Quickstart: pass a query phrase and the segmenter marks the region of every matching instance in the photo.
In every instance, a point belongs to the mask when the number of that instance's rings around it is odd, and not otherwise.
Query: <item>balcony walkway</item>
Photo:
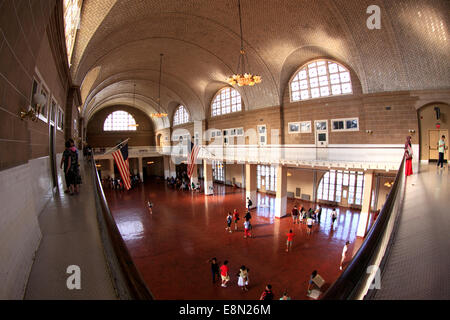
[[[48,203],[39,217],[39,223],[43,237],[32,267],[24,298],[28,300],[64,300],[117,299],[110,277],[105,258],[97,219],[94,192],[95,188],[91,176],[91,172],[88,166],[84,167],[81,163],[81,170],[83,181],[79,195],[71,196],[63,192],[64,188],[61,177],[59,177],[59,187],[60,193],[55,193],[53,198]],[[69,290],[66,285],[67,278],[71,275],[66,273],[67,267],[71,265],[78,265],[81,270],[81,290]]]
[[[381,279],[381,289],[376,291],[372,299],[382,300],[417,299],[421,300],[436,299],[450,299],[450,238],[449,234],[450,228],[450,184],[447,165],[442,169],[437,169],[435,164],[420,165],[420,172],[407,178],[404,199],[404,206],[401,214],[398,218],[396,229],[389,255]]]

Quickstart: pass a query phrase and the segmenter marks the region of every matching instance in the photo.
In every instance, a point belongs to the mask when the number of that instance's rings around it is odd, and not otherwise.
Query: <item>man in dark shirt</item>
[[[273,300],[274,296],[272,290],[272,286],[269,284],[268,284],[265,289],[263,293],[261,295],[260,300]]]

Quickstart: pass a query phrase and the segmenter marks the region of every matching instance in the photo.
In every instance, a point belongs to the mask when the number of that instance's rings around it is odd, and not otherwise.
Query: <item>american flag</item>
[[[121,147],[117,150],[112,153],[113,157],[118,168],[126,189],[127,190],[131,189],[130,173],[129,169],[128,152],[128,144],[126,143]]]
[[[200,148],[198,145],[194,145],[192,148],[192,150],[190,155],[188,158],[188,164],[187,173],[189,178],[191,179],[192,176],[195,168],[196,164],[197,157],[200,150]]]

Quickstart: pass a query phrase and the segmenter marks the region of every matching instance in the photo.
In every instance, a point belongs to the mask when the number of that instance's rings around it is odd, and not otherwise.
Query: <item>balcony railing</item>
[[[100,227],[102,230],[104,246],[107,253],[109,265],[116,290],[120,299],[143,300],[153,300],[153,296],[147,287],[143,279],[135,265],[123,239],[112,215],[110,211],[94,161],[92,161],[92,170],[96,188],[96,197],[99,202],[101,213],[99,217]]]
[[[405,186],[404,168],[405,160],[403,160],[398,171],[394,184],[382,209],[378,217],[373,226],[367,235],[362,245],[348,266],[338,279],[334,283],[325,293],[321,300],[355,300],[364,299],[369,289],[376,288],[377,281],[373,284],[374,280],[379,280],[381,275],[380,265],[382,266],[385,255],[394,226],[396,218],[402,207],[403,201],[403,193]]]

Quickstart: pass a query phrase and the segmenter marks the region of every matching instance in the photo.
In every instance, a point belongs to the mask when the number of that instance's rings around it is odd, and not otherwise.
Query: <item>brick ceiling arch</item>
[[[254,109],[278,105],[286,86],[287,74],[304,62],[301,58],[308,57],[315,51],[310,48],[321,48],[322,56],[336,57],[353,68],[360,79],[363,93],[445,88],[450,86],[450,51],[448,27],[450,3],[444,0],[406,0],[387,1],[381,0],[284,0],[280,1],[262,0],[242,0],[243,29],[246,49],[253,72],[261,74],[264,80],[259,86],[239,90],[249,109]],[[128,72],[128,79],[138,78],[155,82],[155,71],[159,69],[159,52],[165,53],[163,69],[168,75],[163,84],[172,91],[178,93],[180,100],[200,119],[205,118],[213,91],[226,84],[225,79],[236,68],[239,46],[239,27],[237,11],[237,0],[199,0],[195,1],[175,0],[134,0],[120,1],[105,0],[105,6],[91,4],[98,1],[85,1],[86,5],[83,9],[81,29],[77,41],[71,70],[75,85],[79,85],[90,70],[97,67],[102,68],[89,93],[103,91],[102,83],[108,83],[117,75]],[[369,15],[365,12],[370,5],[377,5],[381,8],[382,28],[378,30],[369,30],[365,24]],[[154,90],[140,94],[150,96]]]

